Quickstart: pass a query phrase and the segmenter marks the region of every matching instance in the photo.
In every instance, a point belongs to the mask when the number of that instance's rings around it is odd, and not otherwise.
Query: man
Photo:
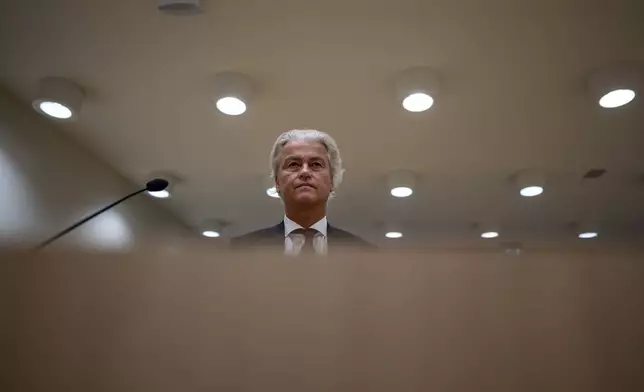
[[[366,249],[374,247],[357,236],[327,224],[326,212],[327,203],[339,186],[344,172],[339,150],[334,140],[326,133],[314,130],[293,130],[281,134],[276,141],[270,155],[271,170],[276,189],[284,203],[285,215],[282,222],[272,227],[259,230],[231,239],[232,248],[265,247],[278,247],[283,249],[286,254],[295,255],[302,253],[325,254],[331,249],[344,246]]]

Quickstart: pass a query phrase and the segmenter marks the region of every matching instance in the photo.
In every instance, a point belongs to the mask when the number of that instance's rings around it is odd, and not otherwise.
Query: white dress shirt
[[[285,243],[285,254],[290,255],[298,255],[300,252],[304,244],[305,238],[304,234],[298,233],[293,233],[293,231],[304,228],[284,215]],[[323,216],[323,218],[311,226],[310,228],[317,231],[313,239],[313,248],[316,254],[321,254],[323,255],[327,253],[327,218]]]

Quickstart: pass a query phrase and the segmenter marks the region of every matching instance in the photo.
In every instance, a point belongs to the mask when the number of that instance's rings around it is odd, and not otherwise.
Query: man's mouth
[[[304,187],[315,188],[313,185],[307,184],[302,184],[298,186],[297,185],[296,189]]]

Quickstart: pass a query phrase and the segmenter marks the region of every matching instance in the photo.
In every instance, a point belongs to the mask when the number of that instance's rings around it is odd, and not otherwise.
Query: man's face
[[[331,172],[326,149],[322,143],[311,141],[289,141],[282,150],[275,179],[275,183],[285,204],[313,205],[327,202],[332,186]]]

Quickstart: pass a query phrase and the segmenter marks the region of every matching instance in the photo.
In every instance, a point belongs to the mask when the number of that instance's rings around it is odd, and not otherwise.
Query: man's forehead
[[[325,147],[322,143],[314,141],[288,141],[285,145],[282,151],[282,157],[326,157],[327,152]]]

